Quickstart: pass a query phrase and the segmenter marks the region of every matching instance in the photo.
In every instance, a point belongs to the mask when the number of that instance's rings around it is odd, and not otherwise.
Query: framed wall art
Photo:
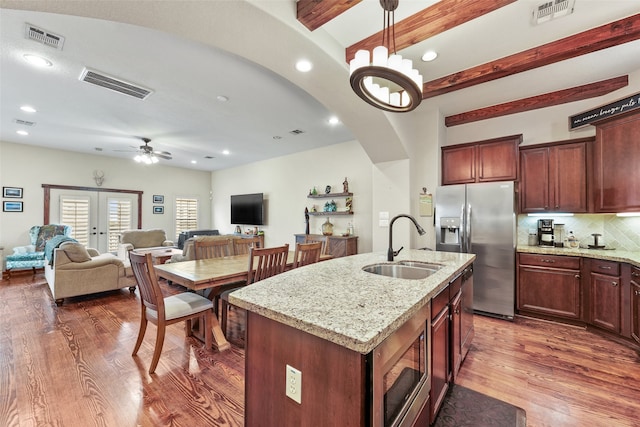
[[[3,187],[3,197],[6,198],[22,198],[23,196],[23,188],[15,187]]]
[[[164,206],[154,206],[153,209],[153,214],[164,214]]]
[[[3,201],[3,211],[6,212],[23,212],[23,202],[21,201]]]
[[[156,204],[163,204],[164,202],[164,196],[162,195],[153,195],[153,203]]]

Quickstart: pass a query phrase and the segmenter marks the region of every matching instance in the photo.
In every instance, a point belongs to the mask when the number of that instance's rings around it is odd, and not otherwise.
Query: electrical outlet
[[[301,386],[302,372],[288,365],[286,365],[286,396],[290,398],[299,404],[301,404]]]

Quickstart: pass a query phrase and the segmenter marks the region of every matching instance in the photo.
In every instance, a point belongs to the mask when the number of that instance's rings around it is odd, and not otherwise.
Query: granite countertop
[[[260,315],[314,335],[363,354],[367,354],[410,318],[458,274],[475,259],[476,255],[418,250],[403,250],[395,260],[412,260],[442,264],[444,267],[425,279],[417,280],[396,279],[362,271],[362,267],[375,263],[386,262],[386,252],[366,253],[324,261],[289,271],[238,290],[229,295],[230,303]]]
[[[549,246],[535,246],[519,245],[517,248],[517,252],[553,255],[576,256],[598,259],[628,263],[640,268],[640,252],[625,251],[614,249],[608,250],[581,248],[557,248]]]

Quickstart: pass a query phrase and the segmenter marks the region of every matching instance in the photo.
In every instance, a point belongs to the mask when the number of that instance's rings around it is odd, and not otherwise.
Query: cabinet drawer
[[[448,286],[442,290],[437,296],[432,299],[432,308],[431,306],[432,320],[433,320],[439,315],[443,308],[449,305],[449,291]]]
[[[545,267],[578,270],[580,269],[580,258],[578,257],[537,254],[531,254],[519,253],[519,261],[520,265],[529,265]]]
[[[620,276],[620,263],[612,261],[610,261],[591,259],[591,272],[603,274],[613,276]]]

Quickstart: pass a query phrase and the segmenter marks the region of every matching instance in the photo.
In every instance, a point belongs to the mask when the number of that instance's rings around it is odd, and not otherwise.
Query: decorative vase
[[[327,236],[331,236],[333,233],[333,225],[330,221],[328,217],[325,222],[325,223],[322,224],[322,234]]]

